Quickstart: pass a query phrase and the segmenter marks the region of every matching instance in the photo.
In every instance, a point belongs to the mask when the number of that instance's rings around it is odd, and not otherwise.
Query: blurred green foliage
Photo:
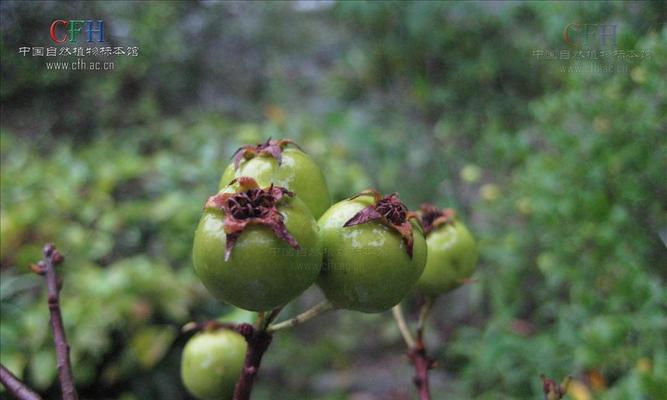
[[[427,201],[459,209],[481,242],[482,259],[476,282],[441,299],[427,340],[441,362],[433,374],[434,398],[470,399],[541,398],[540,372],[559,378],[571,373],[579,381],[573,399],[660,399],[667,384],[665,265],[667,253],[658,233],[666,230],[667,35],[665,2],[599,3],[526,3],[346,2],[309,8],[307,3],[2,3],[2,11],[1,253],[0,354],[3,363],[51,399],[58,396],[46,301],[41,279],[29,273],[27,265],[38,260],[42,243],[53,240],[67,257],[64,267],[63,309],[77,380],[84,398],[175,399],[187,397],[177,377],[181,340],[177,331],[186,322],[225,315],[236,320],[249,317],[212,299],[194,276],[190,263],[191,239],[204,199],[214,191],[220,174],[237,146],[273,138],[291,137],[320,162],[337,201],[372,185],[385,192],[398,191],[412,209]],[[279,338],[267,356],[256,398],[316,399],[404,398],[413,392],[399,337],[389,316],[339,312]],[[48,46],[48,23],[64,15],[104,18],[111,44],[139,45],[140,57],[119,59],[113,72],[44,71],[43,60],[18,55],[18,46]],[[618,50],[649,50],[650,57],[627,59],[546,60],[532,56],[537,50],[572,50],[562,41],[563,28],[572,23],[616,24]],[[284,313],[294,313],[319,296],[313,289]],[[611,64],[613,72],[594,70]]]

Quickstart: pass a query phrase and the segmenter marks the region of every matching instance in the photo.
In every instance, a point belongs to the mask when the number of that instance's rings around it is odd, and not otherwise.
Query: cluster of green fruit
[[[220,192],[208,199],[194,239],[193,260],[195,271],[206,287],[217,298],[241,308],[253,311],[269,311],[286,304],[315,283],[335,308],[374,313],[390,309],[412,292],[433,297],[457,287],[472,274],[477,258],[476,244],[464,225],[455,219],[453,212],[426,205],[417,212],[410,212],[395,194],[384,196],[372,189],[332,205],[323,174],[315,162],[289,140],[269,140],[264,143],[239,149],[220,180]],[[187,388],[200,399],[231,398],[242,367],[246,344],[239,334],[225,329],[202,332],[194,336],[185,347],[182,364],[182,378]]]

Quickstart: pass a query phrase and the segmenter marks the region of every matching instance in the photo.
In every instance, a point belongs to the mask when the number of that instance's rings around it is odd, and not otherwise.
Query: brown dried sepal
[[[294,193],[284,188],[272,185],[262,190],[253,178],[247,177],[240,177],[231,181],[230,185],[239,182],[240,189],[235,193],[219,193],[211,197],[206,201],[204,209],[222,211],[224,215],[223,225],[226,236],[225,261],[229,260],[233,248],[236,241],[249,224],[264,225],[270,228],[278,238],[284,241],[297,251],[301,248],[296,240],[289,232],[284,223],[283,217],[276,207],[285,195],[293,197]]]
[[[233,158],[235,169],[239,168],[240,164],[243,159],[250,159],[258,155],[261,156],[269,156],[274,157],[280,166],[282,163],[282,152],[286,146],[290,144],[295,146],[300,149],[301,149],[296,143],[291,140],[286,139],[278,140],[272,140],[270,137],[266,142],[255,145],[245,145],[241,147],[234,153]]]
[[[419,213],[420,220],[424,229],[424,234],[427,236],[434,230],[441,226],[449,224],[454,224],[456,214],[454,210],[450,208],[440,209],[428,203],[425,203],[421,205]]]
[[[413,254],[413,244],[414,242],[413,229],[410,219],[418,219],[415,213],[408,211],[407,207],[400,201],[396,192],[383,197],[377,190],[372,189],[368,189],[349,199],[351,200],[363,196],[372,196],[374,199],[374,204],[362,209],[345,223],[343,227],[348,227],[365,223],[371,221],[378,221],[387,226],[395,230],[401,235],[406,247],[407,254],[412,258]]]

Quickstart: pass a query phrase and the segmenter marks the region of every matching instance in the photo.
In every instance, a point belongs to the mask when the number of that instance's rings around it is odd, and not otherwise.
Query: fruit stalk
[[[270,326],[266,329],[269,333],[273,333],[284,329],[288,329],[304,323],[325,313],[334,310],[335,308],[328,300],[324,300],[311,308],[296,316],[285,321]]]
[[[408,348],[415,348],[415,340],[412,335],[405,320],[400,304],[398,304],[392,308],[392,312],[395,319],[400,332]]]
[[[0,381],[10,394],[14,397],[19,400],[41,400],[41,398],[38,394],[33,391],[24,383],[20,380],[7,369],[4,365],[0,364]]]

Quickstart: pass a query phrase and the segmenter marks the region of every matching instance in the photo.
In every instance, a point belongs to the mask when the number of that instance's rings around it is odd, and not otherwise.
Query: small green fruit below
[[[261,190],[253,179],[244,177],[209,199],[195,234],[193,249],[193,263],[196,273],[208,290],[221,300],[250,311],[267,311],[286,304],[314,283],[320,271],[322,259],[322,251],[318,238],[318,226],[309,209],[298,197],[282,188],[274,186]]]
[[[296,193],[299,197],[310,209],[315,218],[319,218],[331,204],[331,200],[324,176],[319,167],[310,156],[297,148],[285,148],[288,144],[295,144],[288,140],[269,140],[267,142],[253,146],[244,146],[235,154],[234,161],[224,171],[219,184],[219,190],[229,184],[232,179],[244,176],[252,177],[258,181],[260,185],[267,186],[272,183],[285,188]]]
[[[463,284],[474,272],[478,258],[478,250],[475,241],[466,226],[455,217],[452,210],[439,210],[432,206],[424,205],[421,212],[424,228],[427,233],[426,241],[428,248],[426,267],[415,288],[415,292],[429,296],[437,296],[452,290]]]
[[[199,399],[204,400],[232,400],[236,383],[240,376],[244,363],[245,354],[247,345],[245,339],[239,334],[226,328],[213,331],[205,331],[197,334],[188,341],[183,351],[181,366],[181,380],[189,392]]]
[[[427,253],[426,243],[419,222],[410,219],[405,207],[394,194],[383,198],[377,192],[369,191],[358,197],[342,201],[332,206],[319,220],[321,242],[324,248],[325,260],[323,269],[317,283],[329,301],[339,308],[372,313],[387,310],[400,302],[412,289],[423,271]]]

